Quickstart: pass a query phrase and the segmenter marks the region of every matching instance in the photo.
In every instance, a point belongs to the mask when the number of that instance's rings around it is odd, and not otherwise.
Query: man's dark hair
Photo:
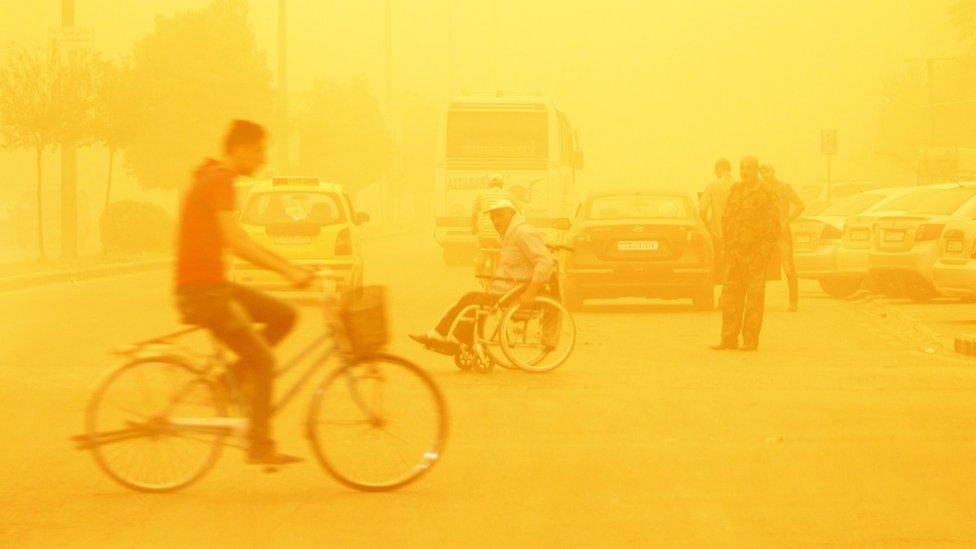
[[[224,153],[230,153],[235,147],[251,145],[265,138],[266,133],[263,127],[256,123],[245,120],[234,120],[231,124],[225,136],[223,145]]]
[[[726,171],[731,172],[731,164],[729,160],[724,158],[721,158],[715,162],[714,169],[717,171],[721,170],[722,171]]]

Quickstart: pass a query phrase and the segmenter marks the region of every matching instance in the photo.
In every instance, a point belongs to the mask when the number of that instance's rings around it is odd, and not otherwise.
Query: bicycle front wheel
[[[358,490],[379,491],[395,489],[414,481],[423,475],[440,459],[447,436],[447,410],[442,394],[432,379],[417,366],[399,357],[385,354],[369,354],[352,358],[349,362],[326,377],[316,389],[309,407],[307,422],[307,434],[314,454],[323,468],[341,483]]]
[[[81,446],[90,450],[98,466],[112,479],[130,489],[146,492],[167,492],[182,488],[201,478],[218,459],[228,428],[220,426],[227,421],[224,402],[217,398],[210,382],[184,361],[171,357],[156,357],[133,360],[110,372],[94,391],[86,411],[85,432]]]

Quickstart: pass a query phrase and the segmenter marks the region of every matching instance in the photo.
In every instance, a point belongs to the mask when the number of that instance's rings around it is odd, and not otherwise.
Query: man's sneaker
[[[711,345],[709,349],[718,350],[733,350],[738,349],[738,341],[722,341],[715,345]]]

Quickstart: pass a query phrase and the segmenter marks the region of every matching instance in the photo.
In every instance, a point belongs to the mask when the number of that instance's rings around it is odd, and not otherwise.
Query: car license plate
[[[274,239],[274,243],[279,244],[307,244],[311,242],[311,236],[275,236]]]
[[[902,231],[886,231],[884,237],[884,242],[904,242],[906,233]]]
[[[655,251],[659,250],[659,241],[653,240],[641,240],[637,241],[617,241],[617,247],[618,251]]]
[[[795,237],[795,244],[807,244],[811,243],[811,236],[808,234],[797,234]]]
[[[850,240],[855,241],[865,241],[869,240],[869,234],[870,234],[868,229],[859,229],[850,231]]]
[[[951,240],[947,241],[946,250],[949,252],[961,252],[963,249],[963,240]]]

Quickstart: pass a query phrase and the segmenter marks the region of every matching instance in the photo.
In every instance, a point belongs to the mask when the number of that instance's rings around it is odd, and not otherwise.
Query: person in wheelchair
[[[537,295],[544,291],[553,271],[554,263],[548,251],[543,235],[518,212],[513,202],[509,198],[500,197],[485,208],[493,225],[500,235],[500,258],[488,291],[474,291],[466,294],[443,314],[434,327],[425,334],[410,334],[411,338],[429,348],[437,350],[452,346],[458,342],[450,331],[458,315],[471,305],[493,305],[504,295],[525,281],[525,289],[515,297],[524,306],[532,305]]]

